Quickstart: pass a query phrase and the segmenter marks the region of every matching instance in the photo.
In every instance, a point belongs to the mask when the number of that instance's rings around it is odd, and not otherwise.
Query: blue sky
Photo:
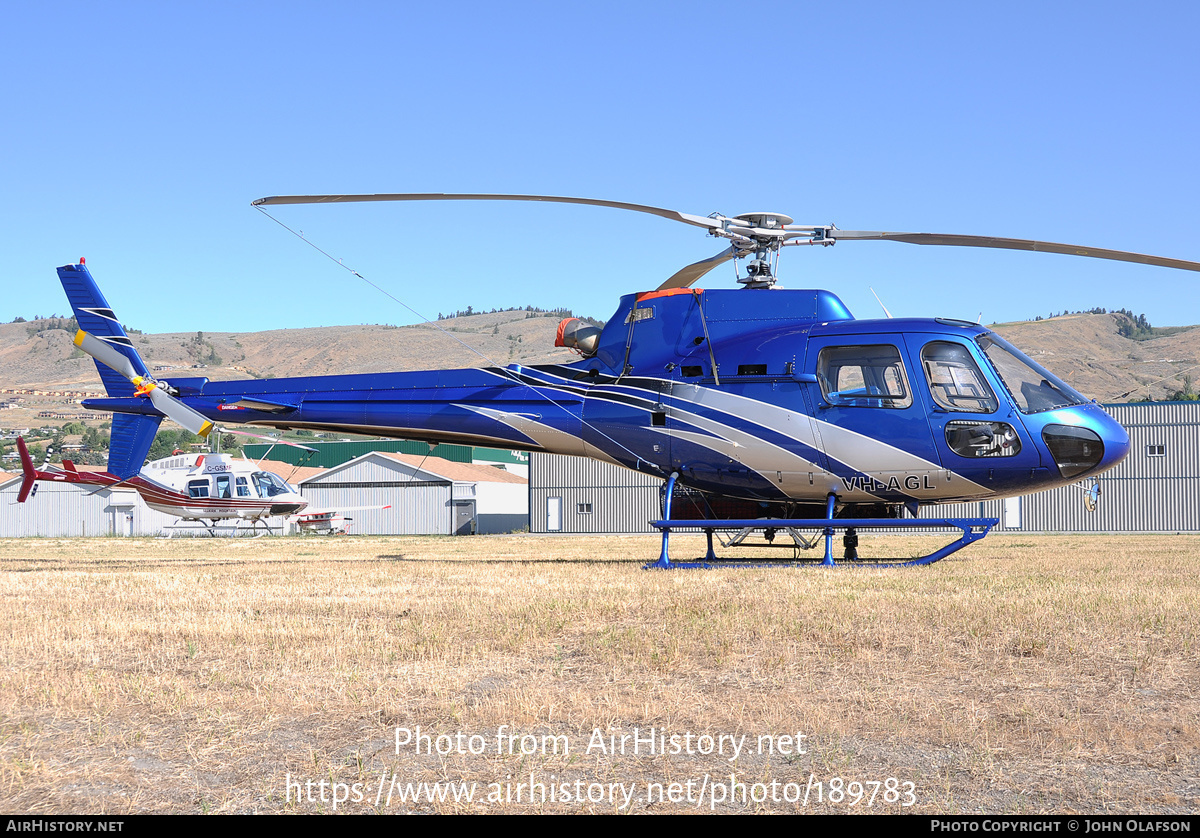
[[[805,223],[836,223],[842,228],[996,235],[1138,251],[1200,261],[1197,151],[1200,7],[1190,3],[831,4],[675,3],[242,3],[117,3],[12,4],[7,8],[0,63],[4,113],[0,126],[0,321],[67,312],[53,269],[83,255],[122,320],[145,331],[242,331],[303,326],[415,322],[412,313],[335,265],[249,205],[264,195],[366,192],[508,192],[587,196],[668,207],[697,214],[776,210]],[[621,293],[652,288],[680,267],[723,249],[699,230],[649,216],[591,207],[454,203],[276,207],[271,213],[423,314],[530,304],[607,318]],[[1200,324],[1199,274],[1062,256],[875,242],[785,250],[779,275],[784,286],[831,288],[861,318],[881,315],[870,286],[897,316],[943,316],[1002,321],[1091,306],[1134,308],[1157,325]],[[705,278],[705,287],[732,286],[728,265]]]

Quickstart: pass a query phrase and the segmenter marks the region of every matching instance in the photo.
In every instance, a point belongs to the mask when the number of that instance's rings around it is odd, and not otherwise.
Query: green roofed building
[[[454,462],[494,465],[525,476],[528,468],[528,456],[526,452],[451,444],[439,444],[430,449],[430,445],[420,441],[385,439],[344,441],[323,441],[306,438],[294,442],[316,450],[309,451],[286,444],[255,443],[243,445],[244,456],[256,460],[264,459],[299,466],[322,468],[334,468],[370,452],[382,452],[421,455],[429,455]]]

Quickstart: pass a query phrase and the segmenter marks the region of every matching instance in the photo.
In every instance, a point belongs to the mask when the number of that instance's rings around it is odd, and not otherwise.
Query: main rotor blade
[[[230,429],[222,427],[218,429],[219,433],[245,436],[254,438],[273,444],[271,445],[280,444],[296,448],[315,453],[317,449],[297,443],[264,435]]]
[[[152,379],[147,380],[141,376],[128,358],[113,346],[97,337],[80,330],[75,337],[75,344],[86,353],[117,372],[138,386],[150,386],[146,393],[157,410],[190,432],[206,438],[214,424],[198,412],[179,401],[164,390]]]
[[[714,256],[687,266],[677,272],[661,284],[656,290],[663,290],[688,287],[692,285],[708,272],[717,266],[735,257],[739,251],[735,245]]]
[[[673,210],[631,203],[572,197],[533,195],[495,194],[410,193],[387,193],[383,194],[286,196],[273,196],[261,198],[252,202],[252,206],[294,204],[388,201],[450,201],[454,200],[551,202],[600,206],[646,213],[712,230],[721,228],[721,222],[710,218],[683,213]]]
[[[1045,252],[1131,262],[1200,272],[1200,263],[1124,251],[1092,248],[1075,245],[1041,241],[965,235],[897,232],[853,231],[830,229],[824,237],[834,240],[880,240],[897,241],[921,245],[933,245],[979,247]]]

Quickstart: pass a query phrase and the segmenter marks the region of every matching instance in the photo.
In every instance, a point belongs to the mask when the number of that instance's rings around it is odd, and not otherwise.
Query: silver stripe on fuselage
[[[801,444],[823,451],[826,455],[879,482],[882,486],[919,500],[934,500],[972,496],[990,496],[995,493],[933,462],[885,442],[802,413],[751,398],[696,385],[680,385],[673,381],[672,401],[681,400],[754,423]],[[725,444],[693,434],[690,440],[746,465],[796,499],[821,498],[831,490],[848,500],[870,500],[878,498],[865,481],[848,482],[786,449],[718,421],[675,406],[674,416],[739,446],[734,452]],[[817,474],[823,476],[823,485],[818,485]],[[821,437],[818,441],[813,432],[814,426]],[[635,393],[639,388],[625,388]]]
[[[581,438],[541,422],[526,414],[502,411],[468,404],[457,403],[453,406],[474,412],[506,425],[534,441],[549,453],[582,456],[622,465],[605,452],[589,444]]]

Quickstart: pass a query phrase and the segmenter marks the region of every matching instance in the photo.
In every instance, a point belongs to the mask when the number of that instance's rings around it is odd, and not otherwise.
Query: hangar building
[[[528,484],[524,478],[494,467],[393,452],[371,452],[300,482],[298,489],[314,506],[347,508],[391,505],[390,509],[360,509],[349,514],[355,519],[351,532],[359,534],[446,534],[505,533],[526,528],[528,520]]]

